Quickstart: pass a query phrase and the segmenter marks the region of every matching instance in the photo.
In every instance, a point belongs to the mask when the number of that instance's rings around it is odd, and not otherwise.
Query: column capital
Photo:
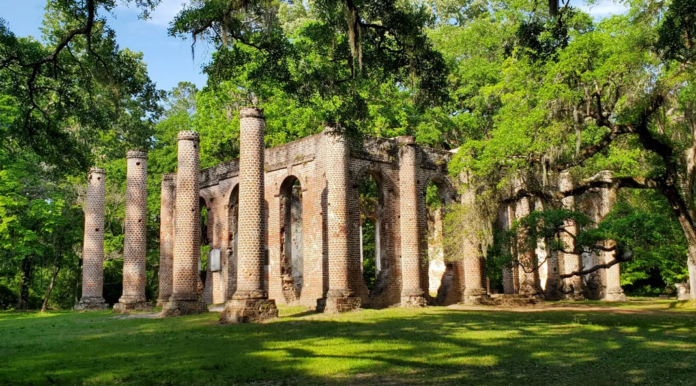
[[[264,109],[253,106],[248,106],[250,107],[242,107],[239,111],[239,115],[240,119],[247,118],[252,118],[265,119],[263,110]]]
[[[88,177],[94,174],[106,175],[106,171],[104,168],[94,167],[89,168]]]
[[[146,159],[148,158],[147,151],[137,150],[133,149],[135,150],[128,150],[127,153],[126,158],[129,159]]]
[[[198,132],[186,130],[178,132],[177,139],[179,141],[192,141],[199,142],[200,140],[200,135]]]

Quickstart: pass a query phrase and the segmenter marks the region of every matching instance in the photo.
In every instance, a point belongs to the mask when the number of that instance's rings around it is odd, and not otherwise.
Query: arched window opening
[[[203,295],[206,285],[207,280],[208,256],[211,246],[213,226],[213,215],[211,210],[207,206],[205,200],[201,197],[199,200],[200,215],[201,219],[200,226],[200,250],[199,273],[199,278],[198,291],[201,296]]]
[[[444,208],[447,202],[446,189],[434,181],[430,181],[425,192],[426,214],[427,233],[426,238],[427,242],[428,270],[429,284],[428,288],[431,297],[441,299],[444,295],[444,291],[452,285],[454,278],[454,266],[451,262],[447,262],[444,257],[443,236],[443,222]]]
[[[280,198],[280,223],[281,227],[280,234],[281,239],[280,244],[281,249],[280,254],[281,259],[280,266],[282,285],[282,289],[286,302],[291,303],[299,301],[303,284],[303,239],[302,190],[300,180],[293,176],[289,176],[281,185]]]
[[[228,225],[227,262],[233,267],[235,274],[237,271],[238,237],[238,214],[239,192],[238,186],[235,186],[231,192],[228,207]],[[232,278],[230,282],[230,288],[227,290],[229,295],[233,294],[236,290],[236,275],[232,274]]]
[[[380,292],[387,284],[386,278],[385,261],[383,254],[381,231],[383,218],[383,210],[384,206],[380,183],[381,182],[378,174],[368,173],[359,181],[360,227],[361,263],[363,279],[367,288],[372,296]]]

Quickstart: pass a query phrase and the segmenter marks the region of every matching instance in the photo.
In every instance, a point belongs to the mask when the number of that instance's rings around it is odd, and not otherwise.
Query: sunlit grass
[[[58,312],[41,315],[37,313],[0,313],[0,384],[162,384],[173,385],[196,384],[220,385],[227,384],[297,385],[318,384],[479,384],[483,385],[628,384],[692,384],[696,378],[693,365],[696,361],[696,312],[688,307],[646,301],[619,305],[620,309],[651,310],[648,314],[553,310],[540,313],[465,311],[446,308],[365,310],[341,315],[314,314],[301,307],[281,307],[279,319],[268,323],[244,325],[219,325],[217,313],[167,319],[124,319],[107,312],[88,313]],[[573,305],[595,307],[592,301]]]

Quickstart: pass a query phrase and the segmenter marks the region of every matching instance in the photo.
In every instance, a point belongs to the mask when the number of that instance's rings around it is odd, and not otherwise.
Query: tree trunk
[[[33,275],[33,262],[30,256],[28,256],[23,259],[22,264],[22,277],[20,283],[19,295],[16,309],[28,309],[29,295],[29,286],[31,282]]]
[[[54,261],[53,272],[43,300],[41,311],[41,314],[45,312],[47,308],[51,293],[54,287],[57,276],[61,268],[59,261],[60,261],[58,257]]]

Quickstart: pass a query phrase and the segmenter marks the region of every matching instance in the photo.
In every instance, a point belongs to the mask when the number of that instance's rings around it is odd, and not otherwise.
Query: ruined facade
[[[392,306],[421,307],[429,304],[478,303],[489,300],[481,248],[476,239],[464,243],[460,261],[444,262],[442,245],[435,245],[442,236],[443,209],[452,201],[475,206],[476,192],[458,189],[466,181],[453,179],[447,171],[452,152],[417,146],[413,137],[381,138],[367,137],[361,142],[347,140],[339,130],[332,129],[277,147],[264,149],[265,118],[261,109],[245,108],[240,111],[240,160],[231,160],[201,171],[199,165],[199,133],[184,130],[178,134],[178,173],[162,175],[161,192],[159,295],[156,302],[162,306],[162,317],[207,312],[207,303],[226,304],[220,320],[225,323],[258,321],[278,316],[276,305],[304,305],[325,312],[343,312],[362,307],[378,308]],[[128,152],[128,172],[123,294],[114,311],[145,310],[151,306],[145,299],[146,152]],[[504,293],[553,299],[581,297],[588,293],[584,278],[560,279],[560,275],[585,267],[577,256],[549,253],[540,239],[537,250],[526,254],[519,260],[530,267],[526,270],[512,264],[503,267]],[[86,211],[85,246],[85,272],[81,308],[103,308],[102,288],[104,172],[96,169],[90,173]],[[362,213],[359,188],[362,181],[369,178],[376,182],[377,196],[369,215],[375,227],[375,275],[368,289],[363,270]],[[500,209],[499,225],[505,227],[534,210],[542,210],[541,203],[526,197]],[[611,300],[621,299],[618,265],[591,280],[601,282],[597,296]],[[591,206],[599,218],[607,215],[616,193],[602,192],[580,203]],[[441,207],[437,213],[426,209],[426,189],[432,182],[437,188]],[[573,187],[569,176],[560,176],[559,189]],[[590,256],[598,262],[610,260],[613,256]],[[576,205],[569,196],[563,203],[568,209]],[[201,244],[207,245],[208,256],[201,256]],[[540,269],[532,269],[542,260]]]
[[[212,271],[213,259],[209,259],[205,285],[211,303],[227,303],[227,309],[240,309],[239,298],[270,299],[279,304],[299,304],[330,312],[341,312],[360,307],[383,307],[392,305],[419,306],[436,301],[429,296],[426,228],[425,187],[434,180],[447,200],[458,200],[455,185],[448,175],[447,165],[452,153],[417,146],[411,136],[389,139],[369,137],[361,144],[350,143],[338,132],[331,130],[270,149],[263,149],[262,134],[249,129],[262,127],[263,120],[260,110],[244,109],[242,115],[242,144],[240,160],[232,160],[200,172],[200,196],[208,211],[208,228],[211,256],[220,253],[220,264]],[[374,288],[369,291],[362,277],[360,214],[358,185],[367,176],[375,179],[379,188],[378,251],[379,277]],[[457,271],[458,294],[464,293],[463,269]],[[481,280],[477,279],[475,294],[481,292]],[[481,269],[480,264],[470,264],[470,270]]]

